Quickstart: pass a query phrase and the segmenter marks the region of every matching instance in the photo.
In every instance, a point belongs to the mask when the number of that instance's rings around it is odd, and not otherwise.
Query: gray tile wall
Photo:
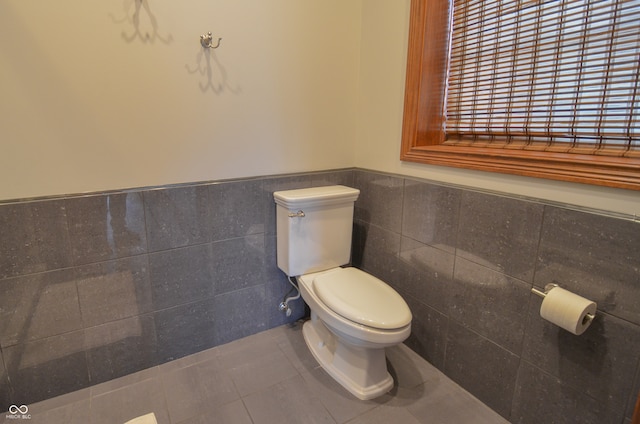
[[[362,193],[355,210],[354,263],[394,286],[408,301],[414,316],[408,345],[489,406],[514,423],[629,423],[640,385],[640,224],[537,202],[442,186],[420,181],[363,170],[355,170],[354,184]],[[542,299],[530,293],[533,286],[541,289],[552,280],[571,291],[598,302],[598,314],[591,327],[581,336],[575,336],[540,318],[539,311]]]
[[[292,304],[295,313],[288,318],[276,308],[290,288],[285,276],[276,266],[275,209],[272,193],[277,190],[336,184],[353,185],[353,169],[287,176],[218,182],[62,198],[21,201],[0,204],[0,411],[6,411],[10,404],[28,404],[105,381],[181,357],[298,319],[306,312],[300,299]]]
[[[403,294],[415,315],[408,345],[513,423],[621,423],[630,418],[640,385],[640,224],[540,203],[465,190],[363,170],[345,170],[62,198],[0,204],[0,410],[13,403],[26,404],[115,378],[285,323],[288,319],[275,308],[290,287],[276,265],[274,191],[332,184],[352,185],[362,191],[355,210],[353,263],[390,283]],[[540,299],[530,293],[531,286],[541,288],[550,280],[599,303],[597,319],[585,334],[576,337],[539,318]],[[291,321],[305,312],[298,300]]]

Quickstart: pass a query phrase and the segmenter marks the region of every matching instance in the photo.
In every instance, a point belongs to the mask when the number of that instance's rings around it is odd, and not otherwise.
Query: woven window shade
[[[456,0],[452,14],[453,26],[446,101],[445,144],[633,157],[640,156],[640,0],[630,1],[570,1]]]

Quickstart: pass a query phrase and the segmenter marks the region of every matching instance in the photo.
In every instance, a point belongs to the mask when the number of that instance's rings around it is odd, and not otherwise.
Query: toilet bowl
[[[383,282],[359,269],[349,267],[335,269],[301,276],[298,280],[301,295],[311,310],[311,319],[303,325],[303,335],[306,343],[314,357],[333,378],[357,398],[364,400],[375,398],[389,391],[395,382],[387,370],[385,348],[401,343],[411,334],[411,313],[407,305],[397,292]]]
[[[297,278],[300,294],[311,310],[311,319],[304,324],[303,333],[306,343],[314,357],[333,378],[359,399],[372,399],[385,393],[393,387],[394,382],[386,367],[385,348],[403,342],[411,333],[411,313],[406,303],[395,290],[382,281],[356,268],[350,267],[342,268],[350,262],[354,206],[360,190],[344,186],[337,185],[273,192],[276,205],[277,265],[290,279]]]

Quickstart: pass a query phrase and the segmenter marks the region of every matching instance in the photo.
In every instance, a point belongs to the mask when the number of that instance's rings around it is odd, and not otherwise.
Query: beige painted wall
[[[608,188],[492,173],[409,163],[399,161],[400,150],[409,11],[410,0],[364,0],[362,26],[361,67],[359,111],[359,135],[355,146],[356,154],[355,165],[359,167],[500,192],[531,197],[620,213],[640,215],[640,192]]]
[[[169,0],[125,0],[47,2],[42,0],[1,0],[0,5],[0,200],[335,168],[353,166],[625,213],[640,214],[639,192],[408,163],[399,160],[409,8],[410,0],[189,0],[181,3]],[[220,49],[205,52],[199,45],[199,35],[208,31],[223,38]],[[135,22],[136,4],[142,6]]]
[[[114,0],[88,1],[1,0],[0,5],[0,199],[8,199],[293,172],[353,166],[357,119],[357,84],[359,60],[361,0],[215,0]],[[198,38],[207,31],[223,38],[220,49],[203,51]],[[136,21],[136,4],[141,6]]]

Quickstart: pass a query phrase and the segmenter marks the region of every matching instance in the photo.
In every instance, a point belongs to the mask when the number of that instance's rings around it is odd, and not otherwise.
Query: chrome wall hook
[[[211,48],[215,49],[219,47],[221,42],[222,38],[218,38],[216,45],[213,45],[213,39],[212,34],[213,33],[209,32],[205,35],[206,34],[202,34],[200,37],[200,42],[203,48]]]

